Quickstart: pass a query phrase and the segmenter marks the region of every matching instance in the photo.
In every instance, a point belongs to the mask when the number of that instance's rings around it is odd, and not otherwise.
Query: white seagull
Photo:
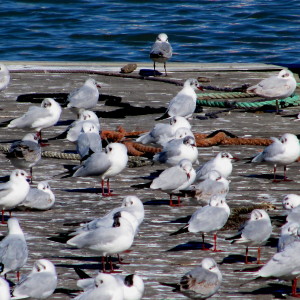
[[[10,288],[9,284],[5,279],[0,277],[0,300],[9,300],[11,299],[10,292]]]
[[[8,69],[4,64],[0,64],[0,91],[1,91],[7,88],[10,82],[10,74]]]
[[[100,176],[101,180],[102,190],[102,196],[113,196],[110,190],[109,179],[117,175],[123,171],[126,166],[128,161],[127,148],[123,144],[119,143],[111,143],[106,146],[103,152],[97,152],[93,154],[87,159],[83,161],[81,165],[77,167],[73,177],[79,177]],[[105,195],[104,188],[104,180],[107,179],[107,187],[108,191]]]
[[[29,178],[28,174],[24,171],[19,169],[17,169],[11,172],[9,181],[5,183],[0,183],[0,208],[2,211],[2,223],[4,223],[4,210],[9,210],[14,208],[25,199],[29,191],[30,186],[27,180]]]
[[[226,223],[229,217],[230,213],[230,209],[227,203],[225,198],[220,196],[212,197],[208,205],[198,208],[192,215],[188,223],[183,227],[170,235],[175,235],[183,233],[190,232],[195,233],[202,232],[202,249],[206,251],[204,240],[204,233],[214,232],[214,246],[213,251],[218,253],[217,246],[217,231],[223,227]]]
[[[1,275],[5,275],[7,273],[11,271],[17,271],[17,277],[19,281],[19,270],[26,264],[28,257],[28,252],[27,245],[24,234],[20,226],[17,218],[10,218],[7,222],[8,229],[8,233],[0,243],[0,262],[3,266],[3,271],[2,269]]]
[[[29,107],[28,111],[22,116],[13,120],[8,124],[7,128],[15,128],[34,129],[37,133],[41,140],[41,130],[50,127],[56,124],[60,117],[62,111],[61,107],[54,99],[50,98],[45,98],[41,103],[41,107],[33,106]]]
[[[105,226],[99,227],[93,230],[88,231],[84,231],[75,236],[67,241],[67,245],[73,246],[77,248],[86,248],[92,251],[99,253],[102,257],[102,268],[105,272],[105,256],[109,256],[114,254],[118,254],[127,250],[131,247],[134,239],[135,234],[135,230],[130,222],[126,219],[125,215],[132,215],[126,211],[122,211],[114,214],[113,221],[114,219],[113,225],[110,227]],[[112,272],[113,270],[112,261],[110,259],[110,266]]]
[[[99,151],[102,151],[102,143],[98,128],[97,128],[93,122],[92,122],[87,121],[82,124],[82,131],[79,135],[76,144],[76,149],[81,158],[81,160],[84,160],[92,154]]]
[[[54,264],[48,260],[44,259],[38,259],[34,264],[32,270],[28,275],[21,279],[21,281],[17,283],[13,291],[13,299],[22,299],[29,298],[44,299],[52,295],[57,285],[57,276]]]
[[[300,205],[300,196],[295,194],[288,194],[286,195],[285,195],[282,201],[282,205],[284,209],[289,210],[287,211],[291,210]]]
[[[55,196],[50,187],[50,186],[47,181],[43,181],[38,183],[37,188],[34,188],[30,187],[30,189],[25,199],[17,206],[20,208],[28,209],[41,210],[47,210],[53,207],[53,206],[55,202]]]
[[[103,300],[124,300],[123,291],[122,287],[118,280],[115,276],[108,274],[103,273],[99,273],[94,279],[92,278],[77,280],[77,284],[79,287],[85,289],[83,293],[74,298],[74,300],[98,300],[96,299]]]
[[[174,193],[178,193],[182,190],[187,188],[194,182],[196,175],[195,171],[192,166],[192,164],[188,159],[183,159],[175,166],[169,168],[165,170],[156,178],[155,178],[150,186],[151,189],[158,189],[166,192],[170,194],[170,206],[176,206],[172,200],[172,196]],[[178,202],[177,206],[181,205],[180,204],[180,196],[178,196]]]
[[[284,181],[288,180],[286,176],[286,166],[294,162],[299,158],[300,154],[300,148],[299,141],[296,135],[289,133],[285,133],[279,139],[272,137],[273,143],[266,147],[262,152],[255,156],[252,160],[253,163],[263,163],[275,166],[274,167],[274,177],[273,181],[276,182],[276,174],[277,166],[284,166]]]
[[[175,137],[176,130],[182,127],[186,128],[191,129],[191,125],[190,124],[186,118],[179,116],[175,116],[171,118],[170,118],[168,124],[160,123],[156,124],[152,130],[142,135],[138,138],[135,140],[138,142],[145,144],[151,143],[156,144],[163,146],[169,141]]]
[[[253,93],[265,98],[274,99],[283,99],[288,97],[292,95],[296,89],[297,83],[294,77],[292,72],[288,70],[281,70],[278,75],[274,76],[274,75],[268,78],[264,79],[257,84],[248,88],[247,91],[249,93]]]
[[[99,96],[99,92],[97,87],[101,87],[100,86],[93,78],[89,78],[85,81],[84,85],[70,93],[67,100],[68,103],[67,106],[72,112],[78,115],[84,110],[86,110],[93,109],[97,104]]]
[[[233,160],[237,160],[237,158],[232,156],[230,153],[226,152],[219,152],[216,156],[202,165],[196,169],[197,177],[196,176],[196,181],[203,180],[207,178],[208,178],[210,172],[214,170],[218,172],[222,177],[227,178],[231,175],[233,167],[232,162]]]
[[[258,272],[254,273],[254,276],[261,277],[272,278],[276,278],[284,280],[292,280],[292,292],[291,296],[299,298],[300,296],[297,292],[297,278],[300,274],[300,258],[299,254],[300,250],[300,240],[297,240],[292,243],[286,246],[283,251],[275,253],[273,256]]]
[[[98,218],[95,219],[87,223],[83,224],[82,225],[81,227],[77,229],[75,233],[77,234],[84,231],[90,231],[102,226],[112,226],[113,222],[113,217],[116,212],[125,211],[133,215],[133,216],[136,220],[137,224],[137,230],[139,225],[140,226],[144,219],[144,206],[142,202],[138,197],[133,195],[129,195],[124,198],[121,206],[113,209],[102,217]]]
[[[84,110],[79,114],[79,118],[70,125],[67,130],[67,134],[66,139],[70,141],[71,142],[76,142],[80,133],[81,133],[83,125],[86,122],[93,122],[93,123],[97,128],[100,133],[100,123],[99,119],[96,114],[92,111],[88,110]]]
[[[230,243],[241,243],[246,245],[246,250],[245,263],[247,264],[249,263],[248,258],[248,246],[258,246],[257,264],[261,264],[260,257],[260,246],[265,244],[271,235],[272,233],[272,226],[270,218],[268,214],[265,210],[261,209],[254,209],[251,213],[250,218],[239,231],[235,236],[225,239],[230,239],[234,240]]]
[[[172,48],[169,42],[168,41],[168,36],[164,33],[160,33],[157,37],[155,42],[152,47],[150,51],[150,57],[153,61],[154,73],[155,76],[156,64],[155,66],[156,62],[160,63],[164,63],[165,76],[166,75],[167,77],[166,65],[166,61],[172,57]]]
[[[182,89],[170,102],[168,106],[167,111],[161,117],[154,119],[157,120],[161,120],[167,118],[169,118],[175,116],[182,116],[186,118],[187,118],[191,117],[195,110],[196,106],[197,95],[195,92],[196,89],[201,89],[197,80],[192,78],[186,80]]]
[[[181,160],[186,159],[190,160],[192,164],[193,163],[198,163],[198,151],[195,140],[192,136],[185,136],[184,138],[178,139],[173,139],[166,143],[161,152],[157,153],[153,156],[153,162],[161,163],[173,166],[178,164]]]

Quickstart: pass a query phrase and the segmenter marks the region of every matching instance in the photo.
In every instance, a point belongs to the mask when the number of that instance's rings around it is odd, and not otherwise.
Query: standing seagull
[[[7,128],[15,128],[34,129],[37,133],[40,139],[42,139],[41,134],[41,130],[55,125],[58,121],[62,112],[61,107],[54,99],[50,98],[45,98],[41,103],[41,107],[33,106],[29,107],[28,111],[22,116],[13,120],[8,124]]]
[[[225,198],[221,196],[212,197],[208,205],[201,207],[194,212],[189,221],[186,225],[177,231],[170,235],[175,235],[183,233],[190,232],[195,233],[202,232],[202,249],[206,251],[204,240],[204,233],[209,232],[214,232],[214,247],[213,251],[218,253],[217,246],[217,235],[216,231],[222,228],[226,223],[230,214],[230,209],[227,203]]]
[[[281,70],[277,76],[272,76],[268,78],[264,79],[257,84],[248,88],[247,91],[249,93],[253,93],[266,98],[273,99],[283,99],[288,97],[292,95],[296,89],[297,83],[294,77],[292,72],[288,70]]]
[[[6,237],[0,242],[0,262],[3,266],[3,271],[2,269],[1,275],[5,275],[7,273],[11,271],[17,271],[17,277],[19,281],[19,269],[24,266],[27,261],[28,257],[28,252],[27,245],[24,234],[20,226],[17,218],[10,218],[7,223],[8,227],[8,233]]]
[[[166,192],[170,194],[170,206],[174,206],[172,199],[172,195],[181,191],[185,189],[191,185],[194,181],[196,176],[195,170],[193,169],[192,164],[188,159],[183,159],[175,166],[169,168],[163,171],[158,177],[154,179],[150,187],[152,189],[158,189]],[[178,196],[178,202],[177,206],[181,205],[180,204],[180,196]]]
[[[246,250],[245,263],[248,264],[248,247],[251,246],[258,245],[257,265],[261,263],[260,258],[260,246],[266,243],[270,236],[272,232],[272,226],[270,218],[266,211],[261,209],[256,209],[251,212],[250,220],[248,220],[238,233],[237,235],[226,239],[233,239],[232,243],[239,243],[246,244]]]
[[[44,299],[52,295],[57,285],[57,276],[54,264],[48,260],[44,259],[38,259],[34,264],[32,270],[28,275],[21,279],[21,281],[17,283],[12,293],[15,298],[14,299],[34,298],[39,299]]]
[[[38,135],[30,133],[24,136],[22,140],[12,143],[8,152],[6,156],[11,162],[13,166],[24,169],[26,168],[30,168],[31,183],[32,181],[32,167],[40,161],[42,153],[41,148],[38,142]]]
[[[186,118],[187,118],[191,117],[195,110],[196,106],[197,94],[195,93],[195,89],[201,89],[197,80],[192,78],[186,80],[182,89],[170,102],[168,106],[167,110],[161,117],[154,119],[156,120],[160,120],[168,118],[175,116],[182,116]]]
[[[273,256],[258,272],[254,273],[255,276],[262,277],[276,278],[286,280],[292,280],[292,292],[291,296],[299,298],[300,296],[297,292],[297,278],[300,274],[300,258],[299,254],[300,250],[300,240],[297,240],[292,243],[286,246],[283,251],[277,253],[273,255]]]
[[[185,274],[181,279],[179,284],[175,284],[161,283],[163,285],[175,287],[175,293],[176,291],[180,292],[186,296],[191,299],[206,299],[210,297],[216,293],[219,289],[222,281],[222,275],[219,269],[217,264],[213,258],[204,258],[201,262],[200,266],[198,266]]]
[[[166,61],[172,57],[172,48],[169,42],[168,41],[168,36],[164,33],[160,33],[157,37],[155,42],[152,47],[150,51],[150,57],[153,61],[154,71],[154,76],[155,74],[155,64],[156,62],[160,63],[164,63],[165,76],[167,76],[166,65]]]
[[[197,174],[196,181],[203,180],[209,177],[210,172],[214,170],[218,172],[222,177],[227,178],[231,175],[232,171],[233,168],[232,163],[233,160],[237,160],[237,158],[233,157],[230,153],[226,152],[219,152],[216,157],[213,158],[202,165],[198,168],[197,168],[196,172]]]
[[[0,277],[0,300],[10,300],[11,298],[10,293],[10,289],[9,284],[5,279]]]
[[[255,156],[252,160],[253,163],[263,163],[270,164],[274,166],[274,177],[273,181],[276,182],[276,170],[277,166],[284,166],[284,181],[288,181],[286,174],[286,166],[294,162],[299,158],[300,154],[300,148],[299,141],[296,135],[288,133],[283,134],[279,139],[272,137],[273,143],[265,148],[262,152]]]
[[[112,196],[110,189],[109,181],[110,177],[113,177],[120,173],[126,166],[128,161],[127,148],[123,144],[119,143],[110,143],[105,148],[104,152],[97,152],[93,154],[87,159],[83,161],[81,165],[77,167],[73,177],[101,176],[102,196]],[[104,180],[107,179],[107,187],[108,191],[106,195],[104,192]]]
[[[72,112],[78,115],[84,110],[93,109],[97,104],[99,97],[99,92],[97,88],[97,87],[101,87],[93,78],[89,78],[85,81],[84,85],[70,93],[67,100],[68,103],[67,106]]]
[[[30,188],[29,184],[27,180],[29,176],[25,171],[18,169],[11,172],[9,181],[5,183],[0,183],[0,208],[2,211],[2,223],[4,223],[4,210],[11,209],[15,207],[24,200],[28,193]]]
[[[9,71],[5,65],[4,64],[0,64],[0,91],[4,90],[5,89],[6,89],[10,82],[10,75]]]

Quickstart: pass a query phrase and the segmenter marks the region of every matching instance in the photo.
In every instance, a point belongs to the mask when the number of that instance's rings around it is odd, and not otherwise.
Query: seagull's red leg
[[[215,252],[222,252],[222,250],[217,250],[217,233],[215,233],[214,236],[214,247],[212,251]]]

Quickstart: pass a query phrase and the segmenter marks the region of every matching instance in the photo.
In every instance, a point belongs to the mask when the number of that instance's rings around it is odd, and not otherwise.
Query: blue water
[[[300,63],[299,51],[300,47],[300,0],[287,1],[269,0],[238,0],[174,1],[153,1],[121,0],[117,1],[85,0],[35,0],[6,0],[0,2],[0,60],[79,61],[129,61],[134,62],[149,61],[148,52],[158,33],[163,32],[167,33],[174,52],[172,62],[255,62],[296,64]]]

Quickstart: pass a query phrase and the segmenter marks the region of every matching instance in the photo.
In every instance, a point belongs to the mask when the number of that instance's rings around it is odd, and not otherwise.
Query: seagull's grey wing
[[[78,135],[79,136],[82,129],[82,128],[84,121],[76,121],[72,123],[68,129],[67,138],[69,141],[74,142],[78,139]]]
[[[86,133],[81,133],[78,137],[76,144],[76,148],[77,152],[80,156],[82,158],[88,155],[89,153],[90,146],[89,139]]]
[[[68,99],[69,102],[68,107],[88,108],[92,107],[91,106],[91,105],[95,105],[95,102],[97,103],[98,99],[94,101],[96,93],[95,92],[91,87],[84,85],[82,87],[74,91],[69,94]]]
[[[200,179],[204,176],[209,172],[212,170],[213,164],[213,160],[210,160],[208,161],[202,165],[197,168],[196,171],[196,180]]]
[[[281,78],[278,78],[278,76],[272,76],[270,77],[265,79],[258,83],[258,84],[248,88],[247,91],[256,93],[257,94],[261,96],[271,98],[275,98],[287,92],[291,87],[291,86],[290,82]]]
[[[270,235],[272,231],[272,227],[269,221],[267,220],[262,219],[262,220],[248,222],[247,224],[242,231],[242,238],[259,243],[265,241]]]
[[[282,155],[280,154],[284,153],[284,147],[282,143],[276,138],[273,138],[274,142],[265,148],[262,152],[255,156],[252,160],[252,162],[257,163],[265,161],[267,161],[267,162],[271,160],[278,155]]]
[[[170,116],[186,116],[192,114],[195,110],[196,106],[196,102],[194,100],[191,96],[179,93],[178,93],[170,102],[167,110]]]
[[[102,151],[102,143],[100,135],[97,133],[89,133],[88,136],[90,148],[92,152]]]
[[[5,197],[7,195],[12,191],[12,187],[10,182],[5,182],[7,183],[0,183],[0,204],[1,202],[1,198]]]
[[[172,191],[178,189],[183,183],[187,181],[187,177],[186,173],[181,170],[178,166],[174,166],[163,171],[158,177],[154,179],[150,187],[154,189],[159,189],[168,191],[168,190]]]
[[[88,176],[100,176],[105,172],[108,170],[111,165],[111,163],[108,158],[106,153],[102,152],[97,152],[93,154],[90,157],[82,163],[77,170],[73,175],[73,177]]]
[[[172,48],[170,44],[166,42],[155,42],[152,47],[150,51],[150,58],[158,58],[160,57],[168,59],[172,56]]]
[[[217,230],[223,227],[227,221],[228,217],[228,215],[226,211],[222,208],[207,205],[207,206],[202,207],[195,211],[191,217],[191,218],[188,223],[189,225],[189,231],[192,232],[209,232]]]
[[[172,157],[180,155],[181,152],[180,147],[182,144],[182,139],[173,139],[166,144],[162,151],[154,155],[153,160],[161,163],[165,163]]]
[[[13,292],[13,296],[18,297],[26,296],[29,297],[41,299],[46,298],[46,295],[51,295],[55,289],[57,284],[57,279],[55,275],[50,273],[51,272],[39,272],[31,274],[25,278],[21,282],[17,284]]]
[[[19,206],[23,206],[36,209],[43,209],[49,206],[49,202],[52,202],[49,194],[39,189],[33,188],[31,188],[24,201],[19,204]]]
[[[19,235],[8,235],[1,241],[0,246],[0,262],[3,263],[5,269],[14,270],[18,269],[26,263],[28,256],[28,252],[27,245],[24,239],[22,237],[21,239]]]

